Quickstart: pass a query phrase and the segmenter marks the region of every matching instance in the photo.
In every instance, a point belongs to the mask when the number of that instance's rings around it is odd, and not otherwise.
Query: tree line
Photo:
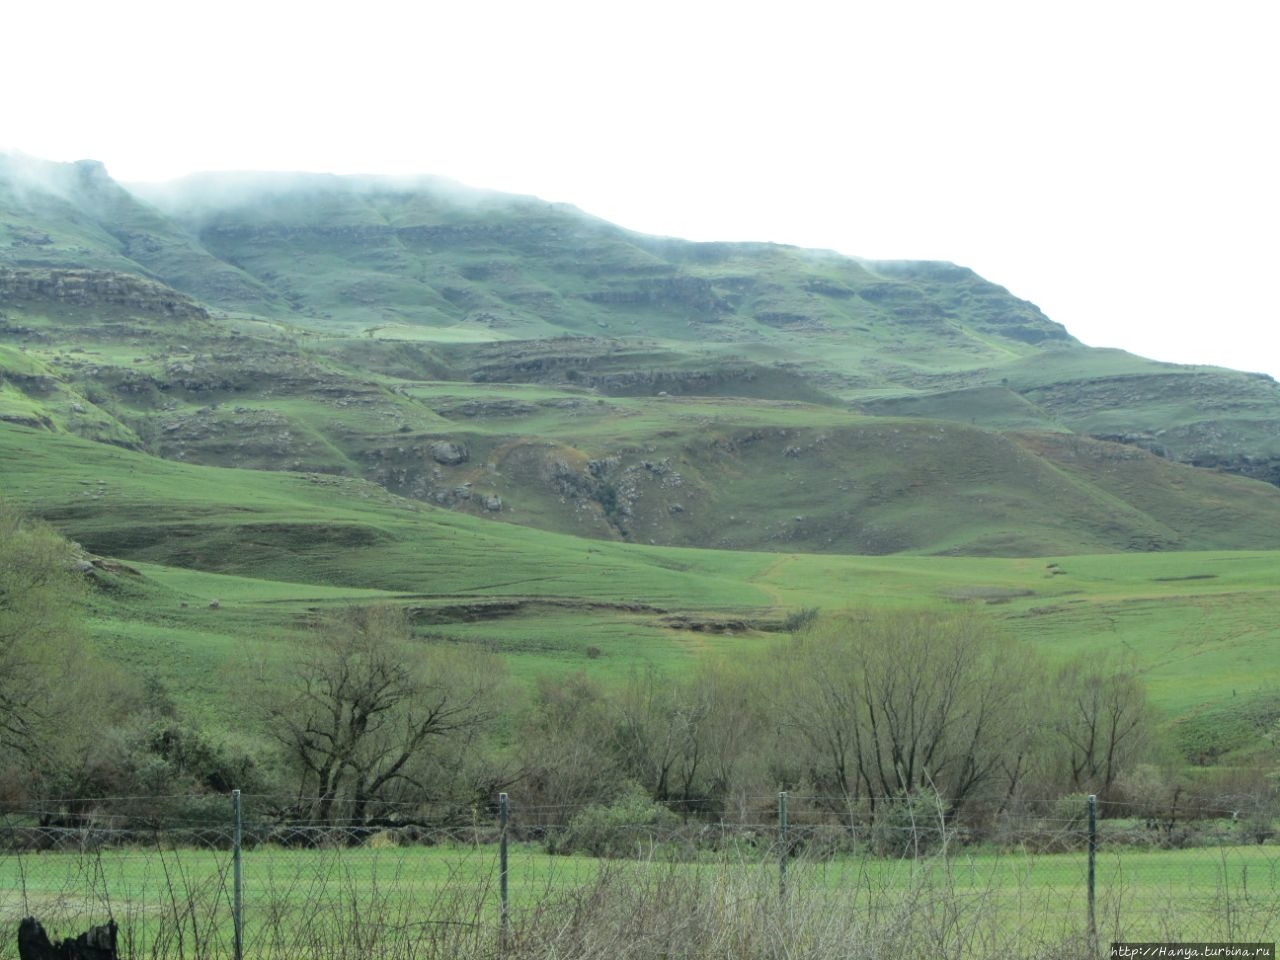
[[[517,793],[535,821],[556,822],[574,810],[638,794],[688,819],[751,822],[762,798],[784,789],[813,797],[814,813],[854,826],[875,821],[886,801],[929,794],[953,821],[976,823],[1049,809],[1063,797],[1090,792],[1110,800],[1163,791],[1180,776],[1178,758],[1169,755],[1137,669],[1119,660],[1076,659],[1051,665],[972,606],[922,610],[860,610],[795,618],[795,630],[756,656],[700,659],[679,676],[640,668],[620,682],[604,683],[580,673],[540,677],[530,685],[509,681],[500,658],[469,646],[417,638],[403,610],[393,606],[352,607],[312,623],[290,663],[249,670],[240,687],[244,731],[216,731],[199,724],[154,680],[137,681],[92,649],[78,604],[88,587],[69,544],[53,531],[0,502],[0,800],[76,798],[49,806],[50,816],[73,816],[106,797],[222,796],[233,787],[274,797],[273,815],[290,822],[396,823],[444,809],[460,817],[491,805],[501,789]]]

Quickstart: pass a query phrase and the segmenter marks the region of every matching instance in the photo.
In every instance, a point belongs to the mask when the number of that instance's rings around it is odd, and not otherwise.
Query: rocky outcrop
[[[760,311],[755,314],[755,318],[758,322],[770,327],[797,330],[801,329],[816,330],[824,330],[829,328],[822,321],[806,314],[786,311]]]
[[[452,419],[461,418],[488,418],[526,416],[537,412],[540,406],[533,404],[510,399],[491,400],[468,399],[463,401],[445,403],[435,407],[435,412],[442,416]]]
[[[1089,378],[1055,383],[1022,392],[1022,396],[1066,426],[1096,439],[1140,448],[1165,459],[1235,474],[1280,485],[1280,446],[1274,430],[1274,411],[1280,403],[1280,388],[1270,376],[1223,370],[1169,367],[1152,373]],[[1168,410],[1185,410],[1171,423]]]
[[[1190,459],[1191,465],[1234,474],[1280,486],[1280,457],[1266,457],[1243,454],[1216,456],[1212,454],[1203,454]]]
[[[717,295],[710,282],[698,277],[676,275],[664,277],[642,278],[635,282],[592,291],[584,294],[584,299],[590,302],[604,305],[621,305],[640,306],[659,305],[682,308],[693,313],[702,315],[702,319],[713,319],[730,311],[729,304]]]
[[[44,416],[40,416],[20,414],[0,413],[0,423],[7,423],[37,429],[55,430],[56,427],[52,420]]]
[[[37,270],[0,267],[0,300],[19,303],[32,302],[48,302],[83,307],[119,306],[147,314],[206,321],[210,318],[207,311],[190,298],[162,284],[136,276],[106,271],[63,269]]]

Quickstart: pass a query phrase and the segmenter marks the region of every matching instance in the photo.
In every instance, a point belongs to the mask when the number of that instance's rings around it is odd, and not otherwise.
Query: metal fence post
[[[1097,955],[1096,900],[1097,807],[1097,795],[1089,795],[1087,799],[1088,831],[1087,903],[1087,931],[1091,955]]]
[[[242,815],[241,792],[238,788],[232,791],[234,824],[233,829],[233,916],[234,938],[234,960],[243,960],[242,860]]]
[[[508,845],[509,823],[509,796],[504,792],[499,795],[500,843],[499,850],[500,928],[500,942],[504,953],[508,943],[509,927]]]
[[[789,833],[788,794],[786,790],[778,793],[779,864],[779,883],[780,897],[785,898],[786,894],[786,886],[787,864],[789,849]]]

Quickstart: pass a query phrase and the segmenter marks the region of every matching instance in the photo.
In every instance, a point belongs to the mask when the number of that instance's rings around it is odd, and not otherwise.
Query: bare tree
[[[689,685],[690,699],[704,705],[705,715],[697,726],[696,734],[703,759],[700,766],[701,790],[707,800],[705,814],[725,817],[734,803],[740,818],[749,816],[747,796],[763,792],[761,777],[768,762],[765,749],[767,702],[763,694],[764,680],[759,671],[746,668],[739,662],[707,659],[701,662]],[[763,782],[772,783],[767,777]]]
[[[417,799],[433,798],[432,784],[425,782],[423,762],[434,748],[454,739],[472,737],[495,715],[492,693],[501,673],[496,661],[441,646],[425,647],[410,644],[408,626],[401,609],[389,606],[354,607],[324,623],[318,630],[315,653],[291,671],[282,694],[275,695],[268,709],[271,731],[297,765],[300,774],[296,807],[314,822],[332,819],[339,804],[348,806],[352,820],[365,824],[387,803],[410,790]]]
[[[774,692],[778,715],[784,718],[790,735],[808,748],[791,757],[790,774],[782,776],[789,786],[806,774],[821,795],[838,798],[846,809],[876,793],[862,761],[864,727],[861,722],[860,661],[856,644],[846,642],[841,632],[816,623],[798,634],[781,653],[782,661],[778,668],[779,681]],[[808,760],[797,768],[796,755]]]
[[[658,801],[679,800],[687,806],[695,797],[705,755],[699,729],[706,722],[709,706],[705,699],[697,695],[691,685],[673,682],[652,669],[633,675],[614,703],[614,747],[623,769]]]
[[[783,685],[782,708],[795,735],[807,745],[813,760],[812,775],[819,785],[829,785],[851,805],[864,798],[873,810],[877,799],[936,789],[955,810],[995,779],[1018,751],[1029,725],[1022,713],[1026,700],[1018,694],[1028,679],[1028,657],[989,620],[969,610],[954,612],[878,612],[838,617],[819,622],[795,640],[787,653],[789,681]]]
[[[1152,718],[1141,679],[1133,665],[1112,662],[1105,658],[1079,658],[1064,665],[1057,673],[1057,709],[1051,724],[1073,789],[1093,791],[1105,797],[1110,793],[1118,777],[1141,757],[1151,738]]]
[[[521,767],[522,791],[541,812],[530,811],[527,816],[543,816],[553,821],[567,809],[614,798],[620,791],[623,775],[610,744],[610,714],[604,690],[595,681],[580,673],[562,677],[539,677],[531,706],[523,721],[518,747]]]

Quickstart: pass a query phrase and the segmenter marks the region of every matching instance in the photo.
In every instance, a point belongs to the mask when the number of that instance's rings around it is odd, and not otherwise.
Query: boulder
[[[430,451],[433,461],[445,465],[455,465],[469,461],[469,451],[465,445],[448,441],[438,441],[431,444]]]

